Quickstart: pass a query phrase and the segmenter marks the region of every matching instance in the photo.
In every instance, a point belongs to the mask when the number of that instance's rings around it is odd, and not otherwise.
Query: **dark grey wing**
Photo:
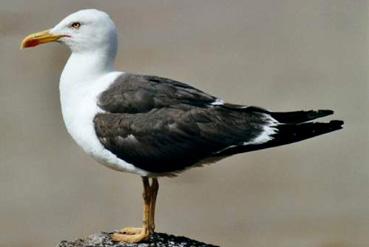
[[[181,105],[183,104],[202,107],[208,106],[217,101],[217,98],[207,94],[187,84],[172,80],[155,76],[139,75],[126,73],[116,79],[109,89],[103,92],[100,96],[98,101],[98,105],[107,112],[116,113],[140,113],[164,107],[170,107],[174,105]]]
[[[101,143],[109,150],[120,158],[144,170],[159,173],[172,173],[205,161],[216,160],[233,154],[278,146],[303,140],[342,128],[343,121],[332,121],[328,123],[318,123],[304,122],[332,114],[331,110],[284,112],[272,112],[256,107],[248,107],[231,104],[224,104],[218,99],[186,84],[161,77],[129,74],[123,74],[112,84],[110,88],[101,94],[98,100],[98,105],[106,112],[97,115],[94,119],[96,133]]]
[[[102,144],[109,150],[120,158],[144,170],[157,173],[170,173],[182,170],[204,160],[218,155],[220,151],[249,142],[259,136],[268,120],[263,114],[256,112],[240,112],[218,107],[210,108],[204,108],[183,105],[179,107],[162,108],[143,113],[132,114],[110,113],[101,113],[95,117],[94,122],[97,135]]]

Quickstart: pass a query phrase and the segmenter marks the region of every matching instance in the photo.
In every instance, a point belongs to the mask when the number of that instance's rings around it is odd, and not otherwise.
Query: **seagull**
[[[332,110],[316,110],[285,112],[274,112],[258,107],[226,103],[222,99],[206,93],[186,83],[156,76],[136,74],[118,71],[113,67],[118,48],[117,28],[107,13],[93,9],[85,9],[71,14],[51,29],[29,35],[21,42],[21,49],[51,42],[63,43],[70,48],[71,54],[61,74],[59,86],[62,115],[68,132],[80,147],[100,163],[114,170],[136,174],[142,177],[143,186],[144,214],[142,227],[126,227],[112,234],[112,239],[119,242],[136,243],[147,240],[155,231],[155,205],[159,187],[158,178],[165,176],[174,176],[187,169],[216,162],[231,155],[289,144],[341,129],[344,121],[334,120],[327,122],[313,122],[312,120],[333,114]]]

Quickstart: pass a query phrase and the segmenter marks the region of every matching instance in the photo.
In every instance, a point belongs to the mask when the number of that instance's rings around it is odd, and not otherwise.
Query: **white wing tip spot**
[[[214,102],[211,103],[211,105],[224,105],[224,101],[221,99],[217,98]]]
[[[268,121],[268,123],[267,124],[263,126],[263,130],[261,133],[261,134],[251,141],[247,142],[244,142],[243,145],[256,144],[260,144],[265,143],[273,139],[273,135],[277,133],[278,131],[279,130],[275,127],[280,123],[278,121],[273,118],[269,115],[268,114],[264,114],[264,115]]]

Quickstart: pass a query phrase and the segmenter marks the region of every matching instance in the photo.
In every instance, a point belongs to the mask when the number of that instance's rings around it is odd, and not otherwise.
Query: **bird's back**
[[[221,100],[183,83],[164,78],[130,74],[123,74],[109,88],[100,95],[98,104],[105,111],[95,116],[94,123],[97,136],[104,147],[121,159],[151,173],[162,174],[177,172],[205,162],[218,160],[233,154],[287,144],[305,139],[341,128],[342,122],[321,123],[317,124],[305,123],[316,118],[325,116],[334,113],[330,111],[320,111],[273,113],[260,108],[228,104],[220,104]]]

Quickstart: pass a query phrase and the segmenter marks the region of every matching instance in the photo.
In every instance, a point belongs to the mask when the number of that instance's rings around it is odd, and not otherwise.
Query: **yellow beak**
[[[22,42],[20,47],[21,49],[25,48],[34,47],[41,44],[58,41],[61,37],[65,37],[67,35],[54,35],[49,32],[49,30],[44,30],[46,31],[43,31],[31,34],[25,37]]]

